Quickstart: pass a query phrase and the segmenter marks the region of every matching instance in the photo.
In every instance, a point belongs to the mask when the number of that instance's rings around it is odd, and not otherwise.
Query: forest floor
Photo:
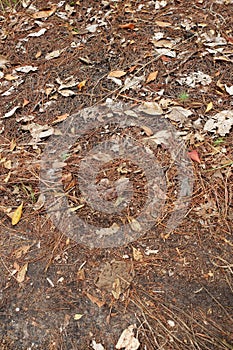
[[[0,0],[0,7],[0,290],[0,350],[44,349],[55,350],[87,349],[102,350],[121,349],[160,350],[233,350],[233,131],[233,2],[229,0],[147,1],[95,0],[63,1],[20,1]],[[118,129],[113,125],[104,124],[105,117],[93,117],[96,127],[87,129],[75,142],[68,159],[64,158],[62,178],[65,196],[74,215],[97,227],[100,241],[83,233],[81,227],[73,236],[66,233],[66,216],[60,218],[63,226],[59,226],[48,214],[49,207],[42,189],[42,159],[46,146],[53,137],[59,137],[59,127],[68,121],[82,125],[80,112],[86,107],[98,112],[98,106],[115,102],[130,106],[132,116],[137,108],[141,106],[148,112],[148,121],[153,113],[159,116],[158,125],[170,124],[178,133],[187,150],[186,155],[190,164],[194,183],[188,209],[171,233],[166,231],[166,220],[174,209],[171,203],[177,194],[179,164],[170,165],[172,150],[166,148],[166,137],[160,128],[160,141],[149,126],[143,125]],[[146,231],[141,229],[138,216],[150,192],[150,185],[146,187],[146,177],[142,170],[144,158],[139,168],[126,159],[107,162],[107,168],[99,172],[97,181],[109,196],[107,202],[115,201],[117,196],[109,184],[121,180],[127,185],[132,180],[135,193],[130,205],[116,217],[110,218],[92,209],[81,196],[75,173],[82,157],[82,149],[89,151],[99,143],[103,134],[106,141],[116,133],[120,138],[124,132],[141,142],[155,140],[154,155],[167,171],[166,176],[168,192],[162,217]],[[135,238],[105,246],[104,234],[115,234],[115,229],[127,223],[136,234]],[[126,340],[122,342],[121,334],[127,328]]]

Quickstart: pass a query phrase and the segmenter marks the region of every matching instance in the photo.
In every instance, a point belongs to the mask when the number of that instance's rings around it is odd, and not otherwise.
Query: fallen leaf
[[[65,49],[61,49],[59,50],[55,50],[47,54],[46,54],[45,58],[46,60],[50,60],[56,58],[58,58],[64,50]]]
[[[23,66],[15,68],[15,71],[23,73],[28,73],[32,71],[37,71],[38,69],[38,68],[33,66],[27,65],[25,66]]]
[[[22,202],[15,211],[12,216],[12,225],[16,225],[20,220],[22,215],[23,202]]]
[[[135,261],[143,261],[143,255],[140,250],[133,247],[133,257]]]
[[[135,24],[131,23],[129,23],[125,24],[119,25],[119,28],[124,29],[128,29],[133,30],[135,28]]]
[[[22,107],[24,107],[30,103],[30,101],[24,98],[23,102]]]
[[[32,16],[34,19],[40,19],[50,17],[56,10],[56,6],[52,6],[51,9],[46,10],[42,10],[34,13]]]
[[[141,232],[141,228],[142,229],[140,224],[136,219],[132,218],[131,218],[129,222],[129,224],[132,230],[136,232]]]
[[[156,21],[155,20],[155,24],[160,27],[168,27],[172,25],[170,22]]]
[[[195,150],[190,151],[192,152],[188,152],[188,156],[191,157],[189,158],[196,162],[201,163],[201,160],[200,160],[198,152]]]
[[[163,112],[163,111],[159,104],[155,102],[144,102],[140,107],[139,105],[139,110],[147,114],[151,115],[162,114]]]
[[[28,252],[31,246],[32,245],[24,245],[22,246],[14,251],[13,251],[12,255],[17,259],[21,258],[24,255]]]
[[[233,94],[233,85],[229,87],[225,84],[225,89],[228,94],[232,96]]]
[[[121,92],[123,92],[129,89],[135,89],[140,86],[140,85],[144,80],[144,75],[138,77],[136,76],[132,78],[128,77],[125,79],[124,86],[121,90]]]
[[[157,78],[158,72],[159,71],[154,71],[156,72],[151,72],[147,78],[146,82],[147,84],[153,81]]]
[[[153,135],[154,133],[149,127],[145,126],[141,126],[141,127],[145,133],[147,137],[148,136],[149,137]]]
[[[36,32],[28,34],[27,38],[28,37],[39,37],[44,34],[47,30],[46,28],[42,28],[37,32]]]
[[[83,314],[75,314],[74,316],[74,320],[80,320],[83,316]]]
[[[111,71],[108,75],[108,77],[112,77],[119,78],[127,74],[125,73],[127,72],[125,72],[121,70],[114,70],[116,71]]]
[[[171,108],[170,113],[167,114],[166,117],[171,120],[177,122],[181,123],[182,125],[186,120],[187,122],[188,117],[192,115],[193,113],[193,112],[180,106],[175,106]]]
[[[4,78],[5,80],[10,81],[16,80],[20,77],[19,76],[10,74],[6,74]]]
[[[233,125],[233,111],[231,110],[224,110],[209,118],[204,126],[204,131],[214,132],[220,135],[220,136],[224,136],[229,133]]]
[[[95,33],[99,25],[97,24],[92,24],[94,25],[90,25],[86,27],[86,30],[91,33]]]
[[[44,194],[41,193],[38,198],[36,203],[34,204],[33,209],[35,210],[39,210],[43,207],[45,202],[45,198]]]
[[[112,287],[112,291],[111,291],[114,298],[117,300],[119,299],[122,292],[120,280],[119,278],[116,278],[113,283]]]
[[[94,296],[87,292],[85,293],[89,300],[94,304],[96,304],[100,309],[105,303],[105,302],[100,300],[100,299]]]
[[[105,350],[105,349],[101,343],[96,343],[96,341],[94,340],[92,340],[92,344],[91,345],[94,350]]]
[[[20,105],[13,107],[11,110],[3,115],[2,118],[8,118],[14,115],[16,111],[16,110],[20,108]]]
[[[115,347],[117,348],[115,349],[121,349],[125,348],[125,350],[136,350],[139,348],[140,344],[138,340],[134,336],[134,331],[133,331],[135,327],[134,325],[130,325],[128,328],[123,331]]]
[[[205,113],[209,112],[213,107],[213,103],[211,102],[209,103],[208,104],[206,108]]]
[[[79,90],[80,91],[85,87],[87,80],[84,80],[80,82],[77,87]]]
[[[24,264],[20,270],[18,272],[16,278],[18,283],[22,283],[25,279],[26,274],[28,269],[28,263],[27,263],[25,264]]]
[[[69,115],[70,114],[66,113],[65,114],[58,116],[57,117],[52,123],[52,125],[54,125],[63,121],[66,120]]]
[[[16,143],[15,139],[12,139],[10,143],[10,148],[9,148],[11,152],[15,149],[16,145]]]
[[[75,96],[73,95],[77,94],[72,90],[68,89],[64,89],[64,90],[57,91],[60,92],[58,93],[65,97]]]

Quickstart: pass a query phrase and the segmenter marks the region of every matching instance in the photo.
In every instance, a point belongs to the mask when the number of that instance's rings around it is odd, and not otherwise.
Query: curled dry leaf
[[[130,325],[128,328],[123,331],[116,345],[116,349],[121,349],[125,348],[125,350],[136,350],[139,348],[140,344],[138,340],[134,336],[134,331],[133,331],[135,327],[134,325]]]

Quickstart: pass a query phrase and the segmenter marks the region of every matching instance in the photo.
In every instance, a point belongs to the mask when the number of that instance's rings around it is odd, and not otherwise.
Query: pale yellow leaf
[[[23,201],[14,212],[12,216],[12,225],[16,225],[20,220],[22,215]]]
[[[211,102],[209,103],[208,104],[206,108],[205,113],[209,112],[213,107],[213,103]]]
[[[83,314],[75,314],[74,316],[74,320],[80,320],[83,316]]]
[[[116,71],[112,71],[107,75],[110,77],[120,78],[121,77],[127,74],[125,73],[127,72],[125,72],[121,70],[114,70]]]
[[[153,71],[155,72],[151,72],[147,78],[146,82],[147,84],[153,81],[157,78],[158,72],[159,71]]]

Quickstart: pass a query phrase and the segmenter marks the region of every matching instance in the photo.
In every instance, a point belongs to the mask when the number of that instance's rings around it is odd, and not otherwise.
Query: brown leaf
[[[52,6],[51,9],[46,10],[42,10],[34,13],[32,16],[34,19],[38,19],[50,17],[56,10],[56,6]]]
[[[128,29],[133,30],[135,28],[135,24],[131,23],[129,23],[125,24],[119,25],[119,28],[124,29]]]
[[[121,77],[125,75],[127,73],[121,70],[114,70],[116,71],[112,71],[107,75],[110,77],[120,78]]]
[[[153,81],[157,78],[158,72],[159,71],[153,71],[155,72],[151,72],[147,78],[146,83],[147,84]]]
[[[92,295],[87,292],[85,293],[87,297],[88,297],[91,302],[95,304],[100,308],[105,304],[105,302],[100,300],[100,299]]]

